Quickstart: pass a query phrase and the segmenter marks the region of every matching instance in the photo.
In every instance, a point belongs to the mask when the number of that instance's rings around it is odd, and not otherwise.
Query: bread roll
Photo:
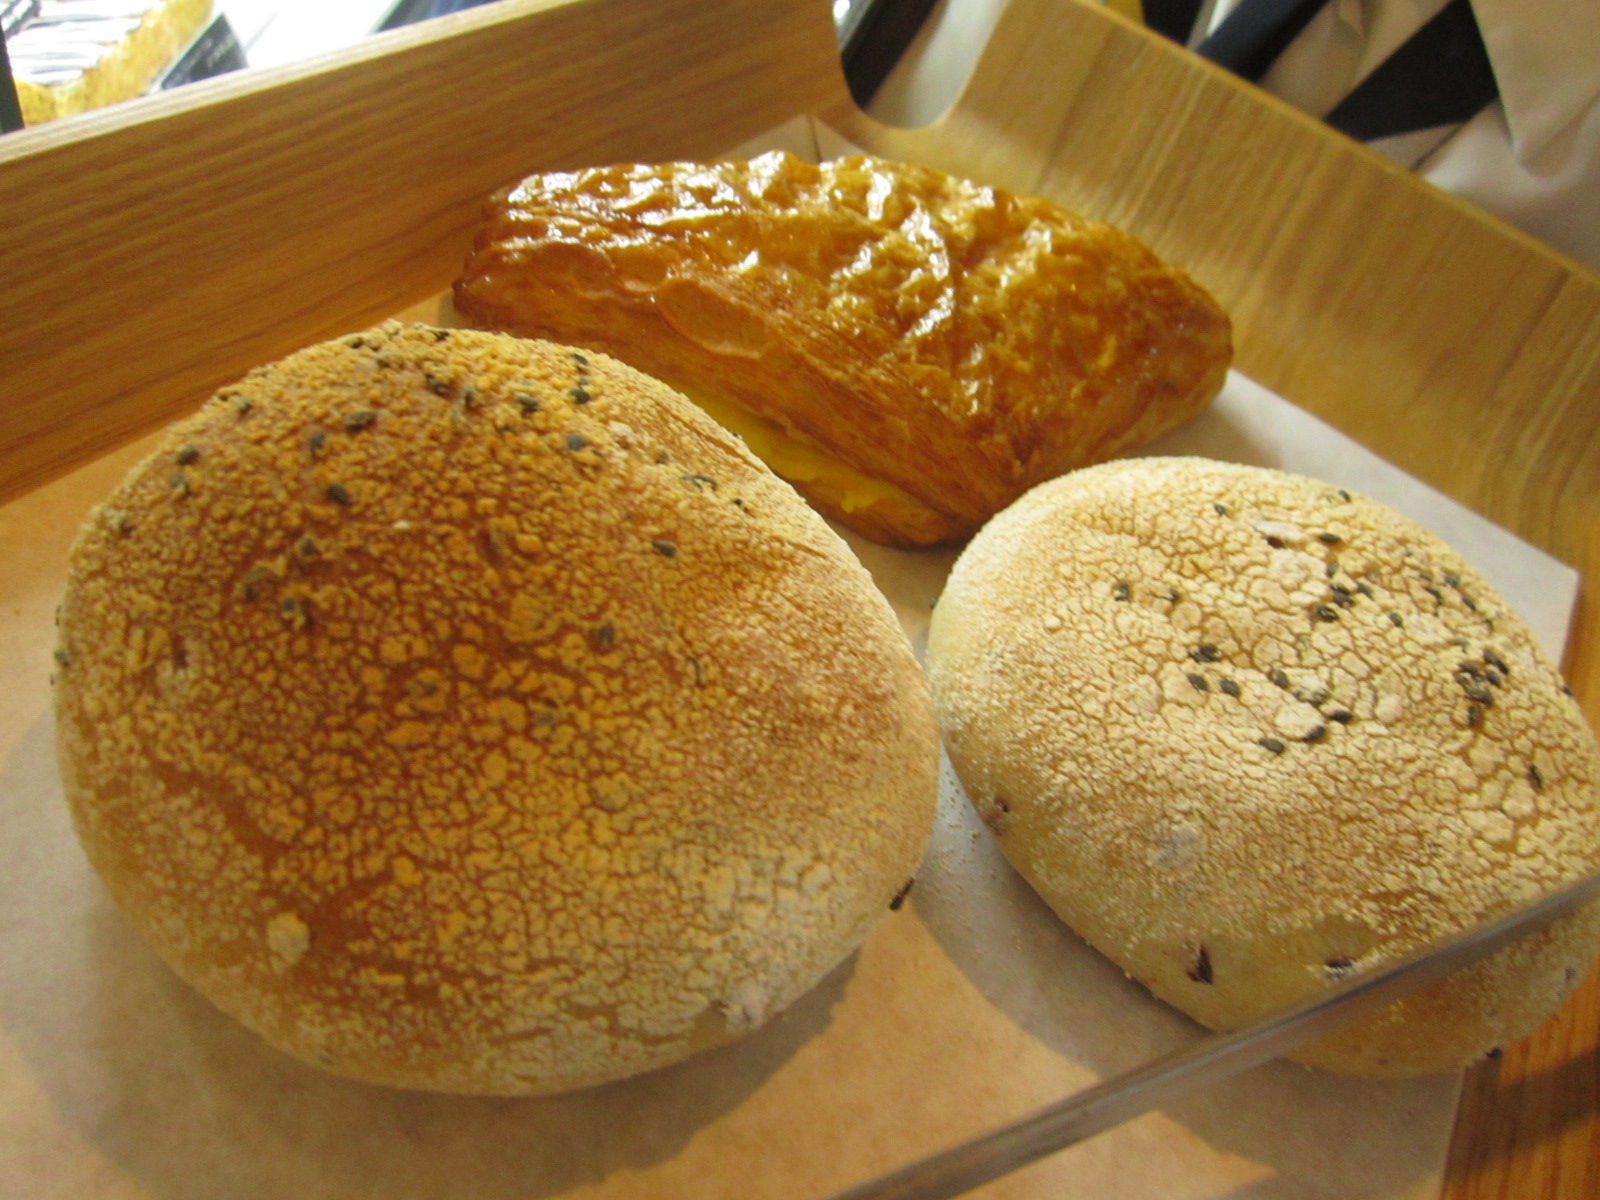
[[[1506,912],[1600,868],[1600,750],[1556,671],[1501,599],[1454,551],[1413,523],[1370,500],[1288,473],[1188,459],[1146,459],[1091,467],[1037,488],[987,526],[964,551],[932,618],[928,664],[944,740],[969,796],[1018,870],[1068,924],[1155,993],[1214,1029],[1235,1028]],[[1425,1074],[1459,1067],[1546,1018],[1600,951],[1600,912],[1591,909],[1534,934],[1458,976],[1319,1041],[1294,1057],[1323,1068],[1374,1077]]]
[[[460,1092],[519,1094],[579,1087],[665,1064],[758,1027],[840,962],[886,912],[916,866],[933,814],[938,752],[926,685],[891,610],[837,536],[735,440],[670,390],[604,357],[483,333],[392,325],[310,348],[246,377],[178,426],[88,522],[74,548],[60,628],[59,747],[66,792],[83,845],[129,919],[180,974],[227,1011],[293,1055],[363,1081]]]
[[[1125,451],[1196,415],[1220,389],[1231,357],[1230,322],[1207,293],[1131,237],[1042,200],[981,186],[920,166],[852,156],[816,166],[775,151],[746,162],[614,166],[532,177],[494,198],[454,293],[455,307],[470,324],[602,349],[682,390],[727,424],[825,514],[880,543],[914,546],[959,540],[1037,481]]]

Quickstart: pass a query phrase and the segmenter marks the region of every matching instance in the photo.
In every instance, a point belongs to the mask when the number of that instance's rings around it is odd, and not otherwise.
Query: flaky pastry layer
[[[1079,466],[1113,457],[1196,415],[1219,390],[1231,358],[1230,321],[1204,290],[1130,236],[1050,203],[959,179],[930,168],[858,156],[816,165],[776,151],[748,161],[614,166],[532,177],[490,199],[481,233],[455,287],[455,307],[473,325],[598,348],[680,388],[738,405],[844,464],[846,471],[785,476],[825,513],[880,541],[914,546],[963,538],[1032,485]]]

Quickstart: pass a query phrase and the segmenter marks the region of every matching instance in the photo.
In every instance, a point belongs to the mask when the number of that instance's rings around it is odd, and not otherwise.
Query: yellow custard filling
[[[747,447],[778,475],[803,490],[812,490],[845,513],[858,512],[885,501],[896,501],[921,507],[921,502],[893,483],[871,477],[828,452],[791,437],[779,423],[750,412],[737,404],[692,387],[674,384],[675,388],[725,428],[741,436]]]

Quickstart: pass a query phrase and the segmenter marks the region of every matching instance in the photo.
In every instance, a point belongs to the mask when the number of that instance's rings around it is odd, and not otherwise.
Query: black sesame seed
[[[1404,623],[1403,618],[1398,612],[1390,611],[1386,613],[1390,623],[1397,627],[1402,627]]]
[[[1287,690],[1290,686],[1289,681],[1284,671],[1280,668],[1276,668],[1271,671],[1269,677],[1272,683],[1281,689]]]
[[[1113,598],[1118,601],[1126,601],[1130,599],[1130,588],[1128,584],[1124,582],[1119,582],[1114,585],[1112,592]]]
[[[569,389],[568,394],[574,403],[578,405],[583,405],[588,403],[591,398],[587,390],[582,385]]]
[[[1275,738],[1270,737],[1266,737],[1259,740],[1259,745],[1270,753],[1277,755],[1284,753],[1286,747],[1283,742]]]
[[[242,419],[254,408],[254,401],[248,397],[240,396],[234,401],[234,407],[236,415]]]
[[[1355,587],[1356,592],[1367,598],[1372,598],[1374,594],[1373,590],[1370,586],[1363,582],[1358,582]]]
[[[1217,515],[1222,516],[1229,516],[1229,510],[1226,505],[1219,503],[1214,503],[1212,507]]]
[[[1482,652],[1482,657],[1485,662],[1496,669],[1503,676],[1508,677],[1511,673],[1509,666],[1492,648],[1485,648]]]
[[[717,490],[717,481],[708,475],[698,474],[688,474],[681,476],[682,481],[691,484],[698,490],[705,490],[706,485],[713,491]]]
[[[1188,673],[1187,678],[1190,684],[1197,690],[1203,692],[1209,692],[1209,685],[1207,681],[1203,676],[1196,673]]]
[[[703,678],[701,666],[697,658],[691,656],[687,661],[693,676],[694,683],[697,687],[703,683]]]
[[[1325,577],[1330,579],[1338,573],[1339,569],[1339,562],[1335,558],[1327,562],[1325,566]]]
[[[608,622],[598,627],[595,631],[594,638],[596,646],[601,649],[610,649],[615,643],[615,633],[614,626]]]
[[[190,446],[185,446],[177,452],[175,459],[178,464],[184,466],[192,464],[198,460],[200,453],[196,447]]]
[[[1535,790],[1542,790],[1544,783],[1542,772],[1535,765],[1529,764],[1526,775],[1528,780]]]
[[[313,455],[320,453],[325,447],[328,437],[327,433],[322,430],[315,430],[309,435],[308,442],[309,451]]]
[[[905,883],[894,896],[889,903],[890,911],[896,911],[901,908],[911,891],[915,882],[914,878]]]
[[[463,409],[470,410],[474,408],[478,399],[478,392],[474,385],[468,384],[462,390],[459,398]]]
[[[574,363],[581,367],[588,367],[589,361],[584,354],[578,352],[574,352],[570,355]]]
[[[352,496],[346,487],[339,482],[329,483],[325,490],[325,496],[329,501],[342,506],[349,506],[352,502]]]
[[[1213,663],[1221,660],[1223,656],[1219,648],[1212,644],[1201,644],[1194,650],[1190,652],[1190,656],[1195,662]]]
[[[310,613],[304,601],[293,597],[286,597],[280,603],[280,613],[287,624],[296,629],[303,629],[310,623]]]
[[[1476,728],[1481,724],[1483,708],[1476,704],[1469,704],[1466,714],[1466,723],[1468,728]]]
[[[1318,540],[1327,545],[1337,545],[1342,543],[1342,537],[1329,531],[1323,531],[1318,533]]]
[[[1345,974],[1350,971],[1354,964],[1353,958],[1343,955],[1337,955],[1326,959],[1324,965],[1328,972],[1337,977]]]
[[[1354,714],[1347,710],[1339,709],[1327,714],[1328,718],[1333,721],[1342,725],[1351,723],[1354,719]]]
[[[1317,725],[1304,735],[1301,740],[1307,744],[1316,744],[1325,740],[1328,732],[1326,725]]]
[[[677,553],[677,545],[672,541],[665,539],[658,539],[653,542],[653,548],[660,554],[670,559],[675,557]]]
[[[370,409],[363,409],[347,414],[343,420],[343,427],[346,432],[357,432],[368,428],[374,424],[377,419],[377,413]]]
[[[1349,503],[1352,499],[1351,493],[1344,489],[1339,489],[1338,494],[1344,502]]]
[[[257,598],[258,585],[266,581],[270,577],[270,573],[265,567],[257,566],[249,569],[246,573],[239,587],[239,592],[242,598],[248,602],[253,601]]]
[[[1285,544],[1283,540],[1275,536],[1269,535],[1265,537],[1266,544],[1273,549],[1280,549],[1284,548]]]
[[[1219,682],[1218,687],[1223,693],[1236,698],[1241,695],[1241,689],[1239,684],[1232,678],[1224,677]]]
[[[449,395],[452,390],[452,384],[429,373],[425,373],[425,382],[428,389],[436,395],[445,396]]]
[[[1331,622],[1338,619],[1338,612],[1333,606],[1325,604],[1316,606],[1314,610],[1316,617],[1325,622]]]
[[[1459,575],[1452,573],[1448,573],[1443,576],[1443,582],[1448,586],[1452,588],[1459,587],[1460,581]]]
[[[525,392],[520,392],[515,394],[514,398],[524,414],[529,414],[539,411],[539,400],[534,396]]]
[[[1330,588],[1334,603],[1340,607],[1348,608],[1354,606],[1354,599],[1350,589],[1338,584],[1333,584]]]
[[[1196,982],[1211,985],[1214,979],[1212,962],[1206,948],[1202,945],[1197,951],[1193,966],[1187,972],[1189,978]]]
[[[566,445],[569,450],[575,452],[583,450],[588,444],[581,434],[574,433],[569,433],[566,438]]]

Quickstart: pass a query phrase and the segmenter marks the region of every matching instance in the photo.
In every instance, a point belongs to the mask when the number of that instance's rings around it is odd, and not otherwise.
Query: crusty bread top
[[[1047,897],[1090,940],[1124,963],[1163,947],[1187,955],[1175,972],[1199,983],[1183,1006],[1215,1024],[1237,1019],[1243,1005],[1213,947],[1297,946],[1307,959],[1248,963],[1276,1002],[1445,937],[1600,868],[1600,750],[1556,670],[1495,592],[1448,546],[1388,508],[1336,488],[1280,472],[1190,459],[1137,459],[1086,469],[1039,487],[981,531],[957,562],[930,628],[929,667],[942,729],[975,802]]]
[[[931,168],[856,156],[814,165],[775,151],[746,162],[614,166],[533,177],[495,197],[454,294],[457,309],[475,325],[598,347],[674,385],[703,389],[754,411],[877,479],[890,481],[932,510],[906,540],[962,537],[1035,482],[1136,446],[1199,412],[1219,390],[1232,354],[1228,318],[1201,288],[1128,235],[1051,203],[958,179]]]
[[[182,974],[289,1050],[364,1078],[463,1091],[539,1091],[588,1083],[658,1064],[761,1023],[852,948],[914,869],[931,816],[936,753],[925,685],[892,612],[836,535],[733,439],[670,390],[608,359],[496,335],[393,325],[311,348],[244,378],[179,427],[88,523],[75,549],[62,619],[59,709],[63,766],[80,833],[116,897]]]

